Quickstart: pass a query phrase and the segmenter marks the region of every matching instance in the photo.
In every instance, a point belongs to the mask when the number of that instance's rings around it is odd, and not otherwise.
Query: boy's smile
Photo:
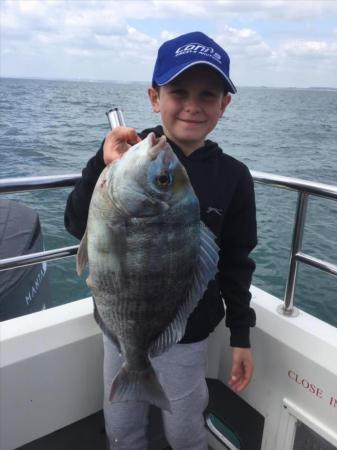
[[[198,64],[188,69],[170,83],[161,87],[157,90],[153,88],[149,88],[149,96],[155,113],[160,111],[164,130],[166,136],[180,147],[187,156],[195,150],[203,146],[206,137],[215,127],[219,119],[223,114],[231,99],[230,95],[225,95],[223,86],[222,77],[207,65]]]

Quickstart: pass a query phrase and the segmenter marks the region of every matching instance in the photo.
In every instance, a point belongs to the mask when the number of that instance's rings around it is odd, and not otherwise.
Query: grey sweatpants
[[[160,382],[171,404],[172,413],[162,410],[163,421],[166,438],[173,450],[207,450],[207,440],[203,414],[208,402],[208,391],[205,379],[207,354],[207,338],[206,340],[190,344],[177,344],[163,354],[152,359],[151,361]],[[116,347],[107,337],[103,336],[104,348],[104,412],[106,431],[110,445],[110,450],[146,450],[147,446],[146,437],[146,431],[148,419],[149,404],[144,402],[110,402],[109,397],[112,380],[123,363],[123,358],[119,353]]]

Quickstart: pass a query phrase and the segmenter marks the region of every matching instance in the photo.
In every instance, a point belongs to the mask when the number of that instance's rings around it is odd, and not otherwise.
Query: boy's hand
[[[135,130],[136,129],[125,127],[117,127],[107,134],[103,147],[103,155],[104,163],[107,165],[116,160],[120,159],[125,152],[133,145],[141,141]]]
[[[233,347],[232,352],[232,367],[230,376],[229,385],[234,391],[239,392],[246,388],[252,378],[254,366],[252,354],[250,348],[245,348]]]

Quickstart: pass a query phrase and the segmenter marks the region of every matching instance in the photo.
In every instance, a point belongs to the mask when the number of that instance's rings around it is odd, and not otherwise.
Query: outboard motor
[[[47,307],[50,302],[50,292],[47,274],[47,262],[34,265],[0,272],[0,321],[4,321],[16,317],[24,315],[41,310]],[[33,253],[44,250],[40,222],[38,214],[32,209],[15,201],[9,200],[0,200],[0,259]]]

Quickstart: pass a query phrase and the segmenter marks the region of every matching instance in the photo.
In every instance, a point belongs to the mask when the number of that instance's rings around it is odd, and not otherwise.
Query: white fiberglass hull
[[[0,450],[11,450],[50,433],[94,413],[102,408],[102,364],[103,354],[101,333],[92,316],[92,300],[89,298],[1,323],[0,382]],[[297,419],[320,435],[332,446],[337,448],[337,329],[303,312],[297,318],[287,318],[276,312],[279,300],[256,288],[252,288],[253,297],[252,304],[257,313],[258,320],[256,328],[252,330],[252,344],[255,362],[255,370],[253,380],[241,397],[264,417],[264,423],[261,450],[287,450],[293,448]],[[209,377],[217,379],[226,384],[231,363],[228,331],[222,322],[209,340]],[[224,445],[210,433],[210,445],[216,450],[224,449]]]

